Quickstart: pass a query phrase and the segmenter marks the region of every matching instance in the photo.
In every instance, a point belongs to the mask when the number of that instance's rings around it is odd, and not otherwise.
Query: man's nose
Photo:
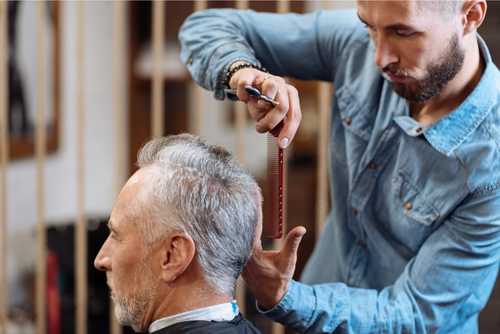
[[[94,264],[95,268],[101,271],[110,271],[112,270],[111,263],[111,258],[112,252],[111,245],[109,241],[109,236],[108,238],[101,248],[99,252],[94,261]]]
[[[380,34],[377,38],[373,40],[375,45],[376,49],[374,60],[375,64],[379,67],[384,67],[388,66],[392,64],[396,64],[399,60],[394,46],[391,42],[390,39],[382,34]]]

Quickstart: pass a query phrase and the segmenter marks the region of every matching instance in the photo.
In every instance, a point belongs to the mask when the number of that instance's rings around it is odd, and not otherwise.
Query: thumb
[[[305,228],[301,226],[298,226],[291,230],[288,234],[286,238],[282,249],[280,253],[286,256],[295,256],[300,243],[303,236],[306,232]]]

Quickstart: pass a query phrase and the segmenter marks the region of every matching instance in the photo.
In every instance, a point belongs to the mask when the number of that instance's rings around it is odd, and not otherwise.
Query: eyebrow
[[[413,27],[405,24],[399,23],[397,24],[395,24],[387,26],[382,29],[386,30],[417,30]],[[357,15],[360,21],[368,26],[373,27],[369,24],[359,16],[359,13],[357,13]]]
[[[113,228],[111,220],[109,220],[107,224],[107,226],[111,232],[115,233],[116,234],[117,234],[116,230]]]

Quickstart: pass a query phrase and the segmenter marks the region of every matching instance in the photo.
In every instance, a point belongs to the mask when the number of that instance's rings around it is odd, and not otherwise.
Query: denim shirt
[[[231,63],[240,60],[260,63],[273,74],[298,78],[334,82],[330,140],[330,184],[332,208],[327,223],[299,282],[292,281],[285,296],[275,308],[264,312],[268,317],[298,332],[311,333],[478,333],[477,319],[491,292],[499,269],[500,243],[500,74],[480,36],[477,40],[487,68],[476,88],[459,107],[435,123],[424,126],[409,116],[409,103],[394,93],[390,80],[374,65],[374,44],[353,10],[325,11],[305,15],[291,14],[284,15],[226,10],[211,10],[192,15],[185,23],[180,33],[183,48],[181,57],[198,83],[214,92],[215,98],[224,99],[222,77]]]

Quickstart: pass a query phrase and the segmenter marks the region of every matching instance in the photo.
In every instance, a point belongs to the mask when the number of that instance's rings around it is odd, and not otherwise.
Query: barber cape
[[[148,331],[152,334],[181,334],[185,333],[192,334],[217,333],[226,334],[234,333],[251,334],[262,334],[257,326],[243,317],[239,311],[235,300],[231,303],[226,303],[203,308],[182,313],[157,320],[150,325]]]
[[[247,334],[262,334],[257,326],[243,317],[240,312],[234,319],[227,321],[222,321],[218,322],[212,321],[188,321],[174,324],[151,333],[154,334],[203,334],[207,333],[230,334],[236,333]]]

